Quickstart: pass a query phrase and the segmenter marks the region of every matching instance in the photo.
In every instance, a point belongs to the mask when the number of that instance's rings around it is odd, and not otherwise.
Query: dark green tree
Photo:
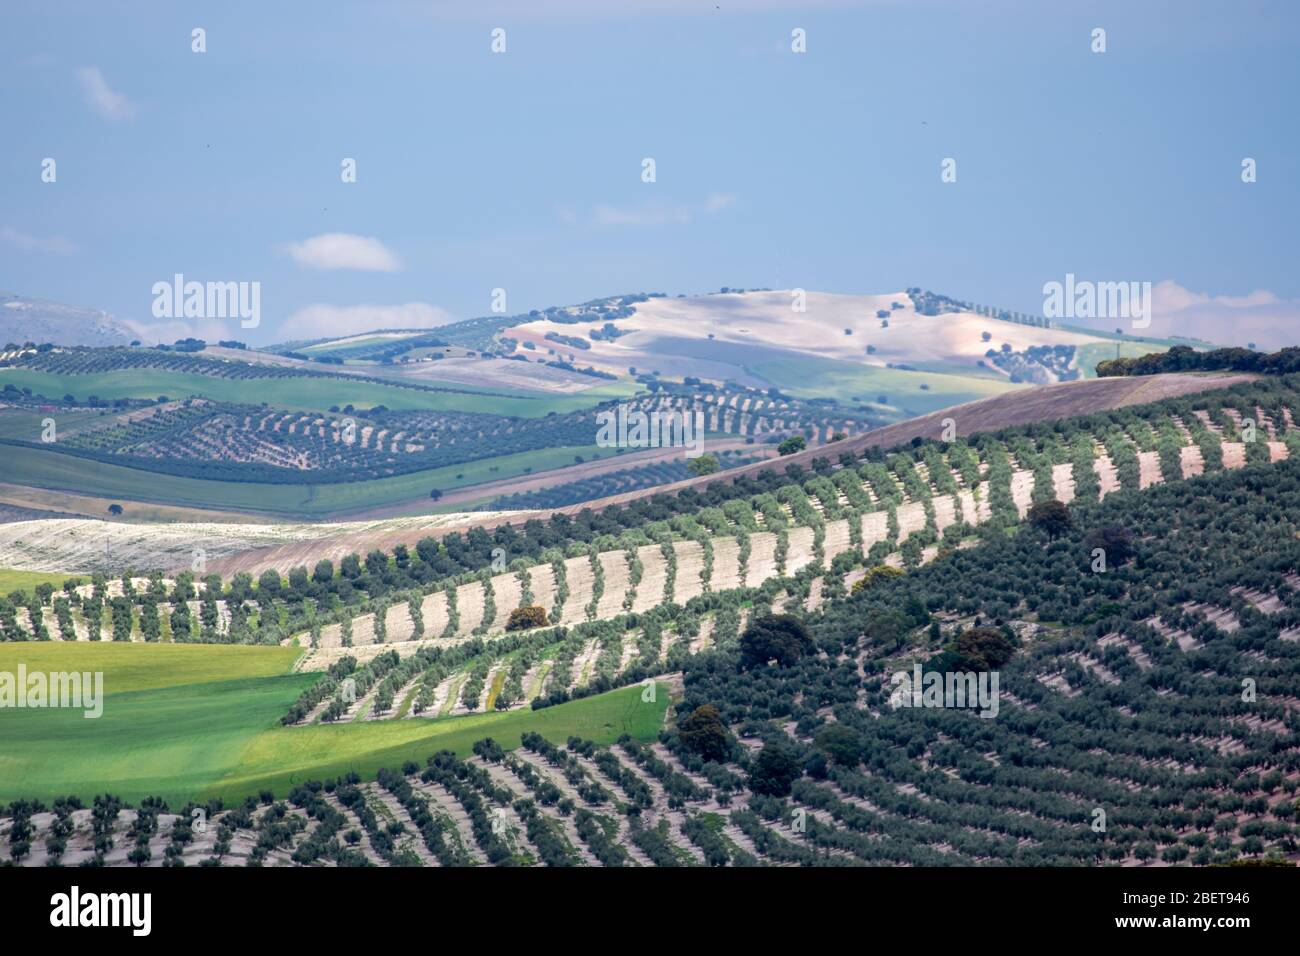
[[[1038,502],[1031,506],[1028,512],[1028,519],[1032,526],[1046,533],[1050,539],[1054,539],[1068,532],[1073,526],[1073,520],[1067,507],[1057,499],[1049,499]]]
[[[782,667],[792,665],[813,649],[813,643],[807,629],[799,619],[789,615],[767,615],[757,619],[748,626],[740,639],[742,670],[764,666],[774,658]]]
[[[684,746],[704,759],[720,762],[724,762],[731,747],[726,727],[716,707],[711,704],[703,704],[690,713],[678,726],[678,736]]]
[[[784,797],[790,794],[793,782],[802,775],[802,769],[795,753],[791,748],[779,743],[767,742],[754,760],[750,770],[749,787],[754,793],[777,797]]]

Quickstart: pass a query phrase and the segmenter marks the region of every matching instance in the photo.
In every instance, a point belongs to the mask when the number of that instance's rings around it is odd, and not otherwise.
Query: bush
[[[869,569],[863,578],[854,583],[851,593],[857,593],[870,587],[883,580],[888,580],[902,576],[905,572],[898,568],[888,565],[879,565]]]
[[[773,658],[782,666],[791,666],[813,649],[813,643],[807,629],[801,621],[791,615],[770,615],[759,618],[749,625],[740,639],[741,653],[741,668],[746,669],[764,666]]]
[[[793,782],[802,775],[802,768],[794,752],[788,747],[774,743],[767,743],[762,749],[753,762],[749,780],[749,787],[754,793],[777,797],[784,797],[790,794]]]
[[[678,736],[683,746],[703,758],[721,763],[726,759],[730,746],[726,727],[716,707],[711,704],[703,704],[690,713],[678,726]]]
[[[1050,538],[1055,538],[1067,532],[1073,525],[1073,520],[1067,507],[1057,499],[1049,499],[1037,503],[1031,506],[1027,515],[1030,522],[1034,527],[1047,533]]]
[[[819,729],[814,738],[817,748],[828,756],[834,763],[847,767],[855,767],[860,763],[861,743],[858,732],[849,727],[839,723],[831,723]]]
[[[977,671],[996,670],[1009,661],[1014,653],[1015,645],[1006,635],[997,629],[981,627],[967,630],[957,638],[955,649],[964,668]]]
[[[548,622],[547,611],[538,605],[525,605],[512,610],[508,619],[505,630],[509,632],[547,626]]]
[[[691,460],[688,466],[691,472],[697,476],[702,476],[714,473],[719,470],[719,463],[716,457],[707,453]]]
[[[806,449],[806,439],[801,435],[796,435],[788,438],[781,442],[778,446],[778,453],[782,456],[787,456]]]
[[[1094,550],[1101,549],[1104,553],[1108,567],[1119,567],[1131,560],[1134,555],[1132,534],[1126,529],[1117,525],[1110,525],[1094,529],[1087,534],[1084,540],[1085,548],[1090,556]]]

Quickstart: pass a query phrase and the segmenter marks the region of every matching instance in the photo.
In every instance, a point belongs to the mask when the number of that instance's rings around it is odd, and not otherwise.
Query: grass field
[[[537,711],[525,710],[436,719],[388,720],[274,729],[255,736],[240,755],[237,768],[220,778],[207,793],[231,801],[267,788],[280,795],[297,782],[355,772],[369,779],[381,767],[399,768],[408,759],[423,765],[431,754],[443,748],[468,757],[475,742],[489,735],[508,750],[518,746],[522,732],[533,731],[558,744],[575,735],[601,743],[612,743],[625,733],[644,741],[657,737],[669,701],[662,685],[654,703],[641,702],[642,687],[638,685]]]
[[[485,714],[437,720],[414,719],[281,728],[277,719],[318,675],[288,673],[297,649],[209,645],[11,643],[0,645],[0,672],[15,672],[21,662],[28,671],[96,671],[104,673],[104,715],[94,720],[73,709],[0,709],[0,803],[31,796],[47,802],[73,792],[85,800],[107,791],[131,801],[158,794],[176,808],[188,800],[220,796],[229,803],[268,788],[281,798],[295,782],[355,771],[369,778],[378,768],[413,760],[422,764],[433,752],[445,748],[467,756],[476,740],[490,735],[506,747],[518,746],[520,733],[532,729],[559,743],[574,734],[608,744],[624,732],[648,740],[657,733],[669,700],[662,692],[655,703],[641,703],[639,685],[544,710]]]
[[[1120,357],[1133,358],[1157,352],[1167,351],[1167,345],[1124,341],[1117,338],[1114,344],[1098,344],[1079,346],[1076,358],[1076,363],[1085,378],[1096,378],[1096,363],[1105,360],[1117,358],[1117,350]]]
[[[225,482],[159,474],[70,456],[41,448],[6,448],[0,455],[0,482],[75,493],[92,489],[99,496],[199,508],[225,509],[302,518],[320,518],[428,497],[432,488],[447,491],[525,474],[527,469],[540,472],[573,464],[575,454],[588,459],[607,450],[591,445],[541,449],[376,480],[322,485]]]
[[[465,411],[531,418],[589,408],[605,399],[628,396],[637,390],[636,383],[612,382],[576,395],[544,395],[511,397],[466,393],[437,392],[357,380],[346,376],[331,378],[308,377],[232,379],[155,369],[136,369],[79,375],[50,373],[20,368],[0,368],[0,388],[9,383],[56,400],[68,393],[83,401],[93,395],[101,399],[167,397],[175,400],[197,395],[220,401],[254,404],[265,402],[279,409],[321,411],[350,404],[364,409],[381,404],[393,410]]]
[[[16,590],[31,592],[37,585],[48,582],[57,588],[62,586],[63,581],[76,575],[57,572],[45,572],[18,570],[6,568],[0,568],[0,595],[7,595]]]
[[[19,662],[24,663],[29,671],[74,670],[104,671],[106,694],[125,693],[166,687],[243,679],[271,677],[287,674],[301,651],[291,647],[255,647],[228,645],[85,642],[66,644],[58,642],[7,642],[0,645],[0,672],[13,671]]]
[[[990,378],[937,372],[907,371],[869,366],[834,360],[807,358],[758,363],[749,369],[785,392],[799,398],[829,397],[850,405],[858,397],[865,403],[876,403],[879,396],[887,396],[887,406],[897,409],[905,417],[924,414],[957,404],[1002,394],[1023,387]]]
[[[0,409],[0,438],[10,438],[28,441],[41,441],[46,419],[54,418],[56,423],[56,437],[71,434],[88,425],[99,425],[108,419],[98,411],[61,412],[56,415],[52,413],[11,407]]]

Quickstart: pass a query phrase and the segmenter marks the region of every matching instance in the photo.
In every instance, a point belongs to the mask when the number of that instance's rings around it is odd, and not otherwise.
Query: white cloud
[[[144,322],[127,318],[120,320],[146,345],[159,344],[170,344],[182,338],[198,338],[212,344],[222,340],[235,340],[246,341],[250,331],[242,329],[237,319],[190,319],[176,318],[157,321]]]
[[[88,104],[103,118],[112,122],[131,119],[135,115],[136,107],[126,96],[111,89],[98,67],[90,66],[78,70],[78,77]]]
[[[596,225],[607,226],[656,226],[675,223],[680,224],[688,223],[692,218],[690,209],[684,205],[656,202],[649,202],[633,207],[617,207],[605,204],[597,205],[594,210],[592,220]]]
[[[314,304],[295,311],[279,326],[282,337],[292,339],[311,339],[351,334],[382,329],[423,329],[436,327],[457,321],[458,317],[437,306],[420,301],[397,305],[367,305],[341,306],[326,304]]]
[[[737,199],[734,195],[722,193],[712,193],[706,199],[704,205],[704,211],[711,214],[718,212],[732,205]]]
[[[1152,288],[1152,326],[1140,334],[1151,336],[1177,336],[1198,338],[1223,345],[1246,345],[1252,342],[1264,350],[1300,343],[1300,300],[1283,299],[1268,290],[1257,290],[1243,296],[1214,295],[1190,290],[1171,280],[1163,280]]]
[[[400,259],[377,238],[344,233],[325,233],[288,246],[288,252],[297,263],[311,268],[324,270],[345,269],[368,271],[391,272],[399,271],[402,267]]]
[[[60,236],[52,236],[47,238],[35,237],[10,227],[0,227],[0,241],[16,247],[21,250],[49,253],[60,255],[67,255],[76,251],[76,247],[68,240]]]
[[[595,207],[591,218],[592,224],[600,226],[620,226],[649,227],[676,224],[687,224],[694,220],[699,213],[713,215],[735,204],[736,196],[724,193],[712,193],[699,205],[669,202],[651,201],[634,206],[620,207],[602,203]]]

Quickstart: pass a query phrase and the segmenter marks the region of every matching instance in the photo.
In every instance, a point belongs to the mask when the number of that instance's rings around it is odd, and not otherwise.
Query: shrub
[[[510,631],[523,630],[546,626],[548,622],[548,617],[545,609],[536,605],[525,605],[512,610],[508,619],[505,630]]]
[[[678,736],[683,746],[706,760],[722,762],[726,759],[730,746],[726,727],[716,707],[711,704],[703,704],[690,713],[678,726]]]
[[[868,570],[863,578],[854,583],[851,593],[857,593],[870,587],[883,580],[887,580],[902,576],[905,572],[898,568],[888,565],[879,565]]]
[[[813,646],[808,630],[801,621],[791,615],[770,615],[759,618],[749,625],[740,639],[742,655],[741,666],[745,669],[764,666],[774,658],[781,666],[790,666],[812,650]]]
[[[1067,532],[1073,525],[1073,520],[1067,507],[1057,499],[1048,499],[1037,503],[1031,506],[1028,512],[1028,519],[1034,527],[1047,533],[1050,538],[1055,538]]]
[[[780,744],[769,742],[764,746],[755,759],[750,773],[749,786],[754,793],[778,797],[789,796],[793,782],[802,775],[802,769],[796,756],[790,748]]]

